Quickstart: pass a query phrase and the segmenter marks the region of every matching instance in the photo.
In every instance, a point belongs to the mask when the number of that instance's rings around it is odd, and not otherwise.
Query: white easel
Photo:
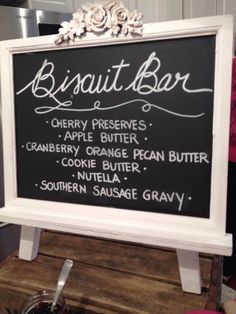
[[[194,244],[187,240],[186,241],[182,240],[176,241],[171,245],[170,240],[172,239],[163,237],[163,238],[160,237],[157,241],[151,238],[144,243],[153,244],[157,242],[160,246],[176,248],[176,251],[178,260],[181,282],[183,291],[193,293],[200,294],[202,287],[200,268],[199,253],[200,252],[223,255],[230,255],[232,246],[232,238],[230,234],[222,238],[218,237],[210,239],[203,244],[203,239],[199,238],[199,243]],[[37,256],[40,239],[41,228],[26,226],[22,226],[19,254],[19,258],[26,260],[31,261]],[[94,235],[95,233],[91,231],[84,231],[83,229],[82,233],[88,235]],[[121,238],[124,240],[131,240],[128,235]],[[71,228],[64,227],[63,231],[67,231],[71,232]],[[113,236],[113,239],[120,239],[118,237]],[[198,253],[197,247],[200,249]],[[142,241],[138,240],[136,241],[140,242]],[[180,248],[185,247],[186,249]]]
[[[202,285],[201,284],[201,278],[200,269],[199,256],[197,252],[190,251],[179,249],[177,249],[177,254],[180,274],[182,286],[183,291],[195,293],[200,294]],[[37,256],[40,239],[41,228],[38,228],[22,226],[19,253],[19,258],[25,260],[32,261]]]
[[[141,41],[212,35],[216,35],[216,54],[214,108],[213,140],[212,178],[211,191],[210,218],[206,219],[141,212],[106,208],[93,206],[24,199],[17,197],[15,130],[14,125],[14,97],[12,59],[13,54],[18,53],[62,49],[54,44],[55,36],[49,36],[16,40],[2,42],[0,46],[1,75],[2,93],[2,108],[5,196],[5,207],[0,210],[0,221],[18,224],[22,226],[19,254],[20,258],[32,261],[37,255],[41,228],[56,230],[86,235],[134,242],[172,248],[176,248],[183,291],[201,293],[201,281],[199,261],[199,252],[223,255],[230,255],[232,250],[232,236],[225,234],[228,139],[229,120],[230,110],[232,43],[233,33],[232,16],[219,16],[206,18],[151,24],[144,25]],[[107,33],[101,36],[91,33],[82,40],[71,43],[69,48],[134,42],[138,40],[130,36],[124,36],[112,38]]]

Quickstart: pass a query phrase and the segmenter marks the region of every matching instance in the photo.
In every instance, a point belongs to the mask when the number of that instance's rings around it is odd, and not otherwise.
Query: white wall
[[[191,18],[205,16],[225,14],[233,14],[236,18],[236,0],[123,0],[123,1],[128,9],[133,10],[136,8],[144,14],[144,23],[151,22],[164,21],[171,20]],[[83,3],[90,2],[94,2],[94,0],[28,0],[29,6],[30,8],[46,10],[47,11],[69,12],[71,13],[76,11]]]

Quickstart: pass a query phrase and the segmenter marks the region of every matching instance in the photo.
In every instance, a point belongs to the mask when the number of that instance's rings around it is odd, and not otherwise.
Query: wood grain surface
[[[182,292],[176,255],[175,251],[161,249],[150,247],[67,234],[44,231],[41,236],[41,242],[38,256],[34,261],[30,262],[18,259],[16,255],[10,256],[0,267],[0,314],[18,314],[21,304],[31,295],[41,290],[54,291],[59,273],[65,258],[73,259],[74,265],[63,293],[67,303],[70,307],[72,313],[78,313],[115,314],[119,313],[128,314],[183,314],[186,310],[201,309],[216,309],[220,290],[219,277],[221,266],[220,257],[206,256],[200,258],[203,283],[202,294],[198,295]]]

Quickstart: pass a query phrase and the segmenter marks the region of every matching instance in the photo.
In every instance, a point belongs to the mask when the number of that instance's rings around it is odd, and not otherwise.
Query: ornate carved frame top
[[[119,1],[97,2],[93,4],[90,3],[82,6],[77,12],[73,14],[73,19],[69,22],[66,21],[62,22],[61,27],[55,41],[56,45],[66,41],[75,40],[76,37],[81,37],[87,33],[85,32],[93,32],[98,34],[110,31],[111,35],[116,36],[120,34],[126,35],[130,34],[137,35],[141,35],[143,29],[142,14],[136,10],[130,12],[124,5],[122,1],[118,0]]]

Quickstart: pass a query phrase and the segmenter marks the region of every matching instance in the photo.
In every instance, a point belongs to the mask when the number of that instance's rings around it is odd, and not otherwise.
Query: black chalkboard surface
[[[211,179],[213,105],[215,50],[215,37],[214,35],[98,46],[14,54],[13,58],[14,74],[17,162],[17,181],[18,197],[33,199],[113,207],[161,213],[209,218]]]

